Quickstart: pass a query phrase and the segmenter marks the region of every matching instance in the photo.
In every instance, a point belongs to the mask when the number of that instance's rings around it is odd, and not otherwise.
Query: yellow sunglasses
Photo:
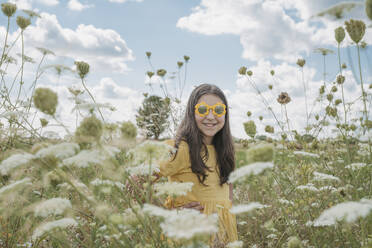
[[[195,113],[202,117],[203,117],[209,114],[209,110],[212,109],[212,112],[215,116],[220,117],[226,114],[226,105],[220,102],[216,103],[216,104],[211,106],[205,103],[206,102],[202,102],[200,103],[195,105]]]

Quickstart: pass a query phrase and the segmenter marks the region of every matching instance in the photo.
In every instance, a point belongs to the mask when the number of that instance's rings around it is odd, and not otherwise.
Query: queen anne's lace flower
[[[128,167],[127,170],[129,174],[133,176],[134,175],[151,175],[155,172],[160,172],[158,165],[154,164],[155,165],[144,164],[140,164],[140,165],[133,167]]]
[[[59,159],[64,159],[72,156],[76,154],[80,149],[79,145],[75,143],[59,143],[61,144],[52,145],[48,147],[39,150],[36,154],[37,158],[38,157],[54,156]]]
[[[253,202],[248,204],[243,205],[239,205],[233,206],[230,210],[230,212],[234,214],[238,214],[248,212],[255,209],[259,209],[269,207],[268,205],[263,205],[257,202]]]
[[[294,151],[293,154],[297,155],[301,155],[306,157],[306,156],[308,157],[319,158],[319,155],[317,154],[307,152],[301,151]]]
[[[29,162],[35,157],[34,155],[26,153],[21,153],[23,154],[15,154],[2,161],[0,164],[0,173],[3,175],[8,175],[9,172],[13,169],[17,167],[25,164]]]
[[[143,211],[149,214],[165,218],[164,220],[160,225],[165,235],[171,238],[178,240],[186,239],[187,240],[191,239],[196,236],[203,235],[207,235],[212,234],[217,232],[218,230],[217,224],[218,218],[216,214],[211,215],[207,215],[203,214],[198,211],[192,209],[170,210],[163,209],[159,207],[148,204],[144,204]]]
[[[105,158],[105,157],[101,155],[99,151],[95,150],[84,150],[72,157],[64,159],[62,162],[61,166],[66,165],[74,165],[80,168],[85,168],[92,164],[99,164],[103,162]]]
[[[39,204],[35,207],[34,214],[35,216],[46,217],[50,215],[58,215],[63,214],[63,213],[67,208],[71,208],[72,206],[69,200],[68,199],[60,198],[53,198],[48,200],[47,200]]]
[[[340,179],[339,178],[328,174],[321,173],[314,171],[316,172],[313,172],[314,178],[312,179],[316,181],[331,180],[340,181]]]
[[[125,185],[119,182],[115,182],[110,180],[103,180],[96,178],[96,179],[90,182],[90,184],[95,185],[93,186],[107,185],[111,186],[115,186],[122,190],[123,190],[125,189]]]
[[[29,178],[24,178],[20,180],[19,180],[8,185],[4,186],[0,188],[0,196],[5,192],[12,190],[13,190],[19,186],[25,184],[31,184],[31,179]]]
[[[166,182],[164,183],[158,183],[154,185],[154,188],[157,193],[155,194],[158,195],[167,195],[178,196],[185,195],[192,190],[193,184],[192,182],[178,183],[180,182]]]
[[[74,219],[70,218],[65,218],[45,223],[35,229],[33,235],[32,234],[32,239],[35,240],[42,235],[47,232],[49,232],[56,228],[66,228],[71,226],[73,227],[78,225],[78,224]]]
[[[257,162],[252,164],[241,167],[231,173],[229,177],[229,183],[234,183],[232,182],[238,181],[252,174],[255,175],[259,174],[267,168],[271,168],[275,165],[271,162]]]
[[[307,224],[315,226],[324,226],[335,225],[339,221],[345,219],[346,222],[353,222],[360,217],[365,218],[372,210],[372,199],[362,199],[358,202],[344,202],[336,205],[326,210],[314,221]]]
[[[227,248],[242,248],[243,246],[243,241],[233,241],[235,242],[231,242],[227,244]]]

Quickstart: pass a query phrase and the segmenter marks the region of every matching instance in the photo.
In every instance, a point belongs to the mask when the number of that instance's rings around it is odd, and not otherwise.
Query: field
[[[165,177],[154,182],[153,172],[158,170],[158,162],[168,158],[171,148],[164,144],[163,140],[171,137],[158,136],[166,131],[173,133],[182,116],[182,106],[177,98],[145,96],[148,102],[156,106],[152,109],[144,104],[138,114],[137,123],[109,123],[104,121],[104,110],[112,107],[97,103],[86,85],[86,76],[89,72],[89,64],[76,60],[74,72],[81,80],[82,89],[68,88],[75,106],[76,130],[69,130],[55,115],[59,96],[51,89],[37,86],[37,75],[31,87],[29,98],[21,99],[22,83],[15,84],[23,75],[23,65],[29,58],[22,53],[20,65],[12,65],[11,48],[6,38],[1,59],[0,152],[0,247],[138,247],[209,247],[209,236],[217,231],[218,219],[214,216],[206,216],[190,209],[164,209],[163,204],[167,197],[183,195],[191,189],[187,183],[170,184]],[[234,138],[236,167],[229,180],[234,186],[233,207],[231,211],[237,215],[239,241],[227,245],[227,247],[287,247],[291,248],[302,247],[372,247],[372,154],[370,109],[372,84],[363,79],[359,50],[368,45],[362,42],[363,35],[372,33],[362,21],[350,20],[346,25],[335,30],[335,40],[339,47],[347,34],[354,41],[353,49],[357,49],[358,75],[360,96],[357,103],[345,103],[343,87],[345,66],[339,63],[339,73],[334,82],[325,82],[319,90],[318,104],[323,109],[313,118],[307,120],[308,125],[300,130],[290,130],[286,106],[292,99],[284,92],[278,97],[277,102],[285,114],[282,121],[269,105],[266,96],[259,91],[250,70],[245,67],[237,68],[238,73],[249,81],[253,89],[276,121],[277,126],[265,126],[266,135],[257,135],[257,125],[247,109],[248,122],[241,123],[247,135],[244,139]],[[66,134],[63,139],[44,134],[42,130],[52,124],[65,129]],[[23,42],[23,31],[30,23],[28,18],[17,18],[21,38],[13,42]],[[15,12],[14,4],[2,4],[2,13],[10,19]],[[13,82],[7,75],[8,66],[18,66],[19,71],[15,73]],[[35,124],[36,113],[42,113],[50,119],[40,118],[40,123]],[[78,101],[81,94],[86,94],[91,101],[82,103]],[[54,52],[40,48],[43,58]],[[305,60],[301,59],[297,61],[300,71],[305,65]],[[352,112],[350,106],[358,105],[361,111]],[[166,70],[157,70],[157,75],[163,78]],[[80,111],[88,108],[89,114],[82,116]],[[328,51],[320,48],[319,52],[326,56]],[[342,91],[342,98],[333,97]],[[154,113],[154,119],[145,118]],[[215,243],[212,247],[222,247]],[[184,63],[189,61],[186,55]]]

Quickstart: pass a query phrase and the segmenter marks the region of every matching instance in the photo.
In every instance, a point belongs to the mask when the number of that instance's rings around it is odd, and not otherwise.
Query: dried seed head
[[[253,74],[253,73],[250,69],[248,72],[247,70],[247,75],[250,76],[254,75]]]
[[[305,65],[306,61],[305,59],[298,59],[297,61],[297,65],[301,67],[303,67]]]
[[[277,99],[278,103],[282,104],[283,105],[284,105],[290,102],[291,100],[290,95],[289,97],[288,93],[284,92],[281,92],[281,93],[278,97]]]
[[[262,121],[263,120],[263,116],[259,116],[259,120]]]
[[[273,77],[275,75],[275,71],[273,70],[271,70],[270,73]]]
[[[78,137],[82,137],[80,136],[87,137],[92,137],[96,139],[97,140],[99,140],[102,134],[103,130],[103,126],[102,122],[93,115],[92,116],[84,118],[80,125],[76,130],[75,135]]]
[[[326,97],[329,102],[331,102],[333,99],[333,94],[329,93],[329,95],[328,93]]]
[[[23,17],[21,16],[17,16],[16,22],[19,27],[23,30],[24,30],[31,24],[31,20],[28,18]]]
[[[345,80],[345,77],[342,75],[338,75],[336,80],[338,84],[343,84]]]
[[[340,104],[341,102],[342,104],[342,100],[341,99],[337,99],[336,98],[335,103],[336,106]]]
[[[326,114],[330,116],[335,117],[337,116],[337,108],[333,108],[329,106],[327,106],[326,109]]]
[[[370,84],[369,87],[369,89],[372,89],[372,84]]]
[[[152,77],[154,74],[154,72],[148,71],[147,74],[149,78],[153,78]]]
[[[178,68],[181,68],[183,66],[183,62],[179,61],[177,62]]]
[[[17,8],[16,4],[8,3],[2,3],[1,5],[3,14],[10,18],[12,16],[13,16],[17,9]]]
[[[164,77],[167,72],[167,71],[163,69],[159,69],[158,71],[157,69],[157,75],[161,77]]]
[[[90,67],[88,63],[81,61],[75,61],[75,64],[77,68],[78,73],[81,79],[85,78],[85,77],[89,72]]]
[[[251,111],[247,111],[247,115],[249,118],[252,114]]]
[[[369,19],[372,20],[372,0],[366,0],[365,3],[366,13]]]
[[[325,87],[323,84],[319,89],[319,94],[321,95],[325,93]]]
[[[189,61],[190,57],[186,55],[184,55],[184,59],[186,63]]]
[[[152,53],[148,51],[147,53],[146,51],[146,54],[147,58],[150,58]]]
[[[265,132],[270,133],[274,133],[274,127],[270,126],[271,125],[266,125],[265,128]]]
[[[241,75],[245,75],[247,70],[248,69],[244,66],[243,66],[239,68],[238,73]]]
[[[273,89],[273,85],[270,84],[268,87],[271,91]]]
[[[254,121],[252,120],[244,123],[243,122],[245,133],[246,131],[246,134],[252,138],[256,135],[256,126]]]
[[[354,42],[358,44],[364,36],[366,27],[365,23],[363,21],[350,19],[350,21],[345,21],[346,29],[350,37]]]
[[[40,122],[42,127],[43,127],[47,126],[48,122],[49,121],[43,118],[40,118]]]
[[[339,44],[344,40],[345,36],[345,32],[343,27],[339,27],[337,28],[336,28],[334,32],[335,32],[335,38],[336,40]]]
[[[347,66],[344,62],[341,67],[343,68],[341,69],[346,69],[347,67]]]
[[[51,90],[47,88],[37,88],[34,93],[33,98],[34,103],[36,108],[40,110],[42,112],[49,115],[54,115],[55,113],[58,102],[58,97],[56,93]]]
[[[319,115],[317,113],[315,116],[316,121],[317,120],[319,120]]]
[[[330,49],[324,48],[319,48],[315,49],[316,54],[317,53],[321,53],[323,56],[327,56],[326,55],[334,53],[334,51]]]
[[[337,92],[337,88],[335,85],[333,87],[332,85],[331,92]]]
[[[367,47],[367,43],[364,41],[362,41],[360,45],[362,49],[365,49]]]
[[[355,124],[351,124],[350,127],[351,130],[354,131],[355,131],[357,127],[356,126]]]

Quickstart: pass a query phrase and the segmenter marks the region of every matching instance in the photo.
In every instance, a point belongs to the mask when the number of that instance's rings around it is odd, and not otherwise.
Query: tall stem
[[[81,82],[82,80],[82,84],[84,88],[88,93],[92,99],[95,104],[96,104],[96,102],[93,96],[90,92],[86,86],[84,82],[84,80],[82,77]],[[99,107],[97,105],[97,108],[100,114],[103,121],[104,121],[104,118],[101,112]]]
[[[22,48],[22,52],[21,57],[22,55],[21,73],[20,83],[17,97],[15,102],[15,106],[17,106],[17,103],[19,99],[23,83],[24,66],[24,40],[23,29],[21,32]]]
[[[368,115],[366,101],[366,94],[364,90],[363,83],[362,73],[361,66],[360,55],[360,51],[359,44],[357,43],[358,61],[359,70],[360,74],[360,78],[362,93],[362,98],[364,106],[364,110],[363,113],[365,116],[365,124],[368,125]],[[365,130],[364,128],[364,132],[365,134]]]
[[[302,76],[302,80],[304,88],[305,100],[306,116],[306,129],[305,127],[306,134],[308,133],[307,129],[309,125],[308,123],[309,119],[308,109],[307,96],[307,92],[306,85],[304,79],[304,74],[303,67],[301,67]]]
[[[342,96],[342,100],[344,108],[344,122],[346,125],[347,121],[347,114],[345,101],[344,92],[343,83],[341,84]],[[338,43],[338,56],[339,68],[339,72],[342,77],[342,71],[340,55],[340,43]]]
[[[10,17],[8,17],[7,29],[5,39],[3,50],[0,63],[0,69],[4,60],[5,54],[5,50],[6,48],[8,35],[9,31],[10,21]]]

